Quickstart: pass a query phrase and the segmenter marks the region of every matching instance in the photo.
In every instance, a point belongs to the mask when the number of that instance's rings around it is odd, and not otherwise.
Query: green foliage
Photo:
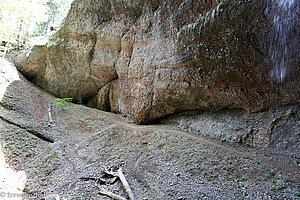
[[[37,156],[30,160],[29,169],[30,167],[29,173],[32,177],[33,175],[39,183],[44,186],[48,185],[49,181],[50,178],[57,165],[60,160],[58,155],[56,151],[50,146],[48,146],[44,151]]]
[[[47,28],[47,24],[46,22],[42,22],[38,24],[37,25],[35,30],[30,36],[30,37],[43,36],[45,32],[45,31]]]
[[[73,98],[63,98],[61,99],[67,102],[73,102]]]
[[[55,104],[57,108],[62,108],[64,110],[69,109],[71,108],[67,107],[66,108],[67,102],[72,102],[73,100],[73,98],[61,98],[63,99],[58,98],[55,100]]]
[[[248,156],[243,156],[244,159],[247,159],[252,160],[252,158]]]
[[[271,191],[275,193],[280,194],[282,190],[283,190],[287,187],[283,186],[276,186],[278,187],[273,187],[272,186]]]
[[[18,131],[14,133],[14,134],[6,136],[5,139],[5,143],[4,148],[6,155],[12,162],[17,162],[22,156],[22,158],[27,157],[31,157],[33,153],[33,151],[37,144],[37,140],[36,137],[27,135],[23,132],[22,131]]]
[[[60,107],[65,105],[67,103],[62,99],[57,98],[55,101],[55,103],[56,107]]]
[[[0,0],[0,54],[4,54],[10,50],[29,47],[32,45],[31,42],[30,37],[40,36],[48,33],[51,26],[58,28],[62,21],[66,15],[72,0]]]
[[[268,176],[271,177],[275,177],[276,173],[274,171],[270,170],[268,173]]]
[[[92,120],[85,120],[84,122],[84,126],[87,128],[92,128],[93,126],[94,121]]]

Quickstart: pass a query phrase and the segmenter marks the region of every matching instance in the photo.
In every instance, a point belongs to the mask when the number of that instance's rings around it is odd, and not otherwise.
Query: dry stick
[[[114,177],[114,178],[111,182],[110,180],[110,184],[113,184],[117,181],[118,177]]]
[[[50,105],[48,111],[49,122],[51,125],[53,121],[51,111],[51,107]]]
[[[79,179],[86,181],[91,180],[97,181],[97,182],[106,184],[107,182],[107,181],[99,177],[80,177]]]
[[[117,177],[119,177],[117,172],[108,171],[105,167],[104,173],[105,173],[112,176]]]
[[[135,200],[134,194],[133,193],[123,173],[121,167],[118,171],[118,176],[120,179],[128,195],[130,200]]]
[[[135,200],[134,194],[133,193],[123,173],[121,167],[117,172],[113,172],[105,170],[104,172],[107,174],[112,175],[110,176],[118,177],[121,181],[128,195],[130,200]]]
[[[126,200],[126,199],[120,196],[106,190],[107,189],[103,187],[105,186],[100,187],[100,186],[97,187],[100,189],[100,193],[107,196],[113,198],[111,199],[120,200]]]

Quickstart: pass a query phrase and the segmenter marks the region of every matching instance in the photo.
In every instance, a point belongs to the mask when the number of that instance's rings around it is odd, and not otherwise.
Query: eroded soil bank
[[[0,187],[1,195],[7,195],[7,182],[25,180],[25,184],[20,186],[15,185],[13,193],[23,194],[23,199],[32,199],[37,196],[42,197],[52,194],[52,199],[91,199],[110,199],[99,194],[98,183],[92,180],[84,181],[79,177],[101,177],[108,179],[103,173],[104,168],[115,170],[121,167],[137,199],[161,200],[178,199],[299,199],[300,192],[299,139],[299,107],[295,106],[283,107],[276,110],[250,115],[243,113],[228,111],[217,113],[202,113],[195,115],[171,117],[160,124],[143,126],[127,123],[126,119],[119,115],[105,112],[60,100],[42,92],[23,78],[16,70],[14,66],[6,61],[1,60],[0,77],[1,98],[0,115],[0,140],[5,159],[5,168],[13,170],[21,176],[13,176],[5,180],[1,174]],[[115,184],[107,185],[108,190],[126,197],[126,193],[118,180]],[[261,146],[249,141],[259,141],[260,133],[264,130],[268,131],[265,138],[266,145]],[[282,143],[289,143],[285,147]],[[280,116],[280,120],[275,120]]]

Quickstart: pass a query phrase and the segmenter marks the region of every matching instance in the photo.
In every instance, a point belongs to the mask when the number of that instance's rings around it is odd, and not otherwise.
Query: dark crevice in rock
[[[157,2],[152,2],[152,11],[153,13],[157,11],[158,10],[160,5],[160,1],[155,1]]]
[[[54,140],[51,138],[47,136],[42,133],[35,130],[29,128],[23,125],[16,123],[11,120],[0,115],[0,119],[1,119],[6,122],[14,126],[16,126],[34,135],[40,139],[47,142],[54,143]]]
[[[151,125],[160,124],[164,124],[168,121],[169,121],[174,118],[176,118],[180,116],[196,116],[206,111],[207,110],[199,109],[193,109],[191,110],[185,110],[177,111],[171,114],[166,115],[156,119],[142,123],[138,124],[141,125]]]
[[[286,122],[294,118],[295,118],[296,114],[297,114],[297,110],[294,109],[290,110],[284,115],[274,119],[270,125],[268,129],[271,136],[273,134],[274,130],[279,123],[280,125],[280,122]]]
[[[113,82],[119,79],[118,75],[116,73],[116,77],[115,77],[105,85],[99,89],[98,94],[90,98],[86,98],[83,102],[83,104],[89,107],[96,108],[97,108],[104,111],[111,112],[112,112],[111,105],[112,101],[111,103],[110,97],[112,94],[112,88],[111,90],[112,84]],[[102,89],[103,91],[101,100],[102,102],[100,107],[99,105],[99,100],[100,102],[99,96]]]
[[[112,91],[111,88],[109,88],[107,98],[109,98],[105,101],[107,101],[107,110],[108,112],[112,112],[112,110],[111,106],[112,102],[110,101],[110,97],[112,94],[111,95]]]
[[[253,140],[254,142],[254,137],[257,132],[253,132],[255,131],[251,128],[249,132],[247,132],[245,136],[240,136],[238,139],[237,143],[240,145],[252,144],[254,143]]]
[[[92,40],[93,40],[93,44],[92,49],[88,52],[89,56],[89,72],[90,76],[93,76],[92,71],[92,62],[94,58],[96,43],[97,45],[97,37],[94,33]],[[95,80],[92,78],[93,83],[97,86],[98,86]],[[86,103],[88,102],[90,98],[88,98],[87,100],[86,98]]]
[[[95,47],[97,43],[97,37],[98,36],[94,35],[92,41],[93,39],[93,44],[92,48],[89,52],[90,63],[91,63],[94,57],[95,49]]]

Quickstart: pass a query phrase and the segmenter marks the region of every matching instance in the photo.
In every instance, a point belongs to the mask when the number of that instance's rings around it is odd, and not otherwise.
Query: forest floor
[[[12,65],[0,70],[0,88],[6,88],[0,99],[0,199],[111,199],[99,193],[100,180],[106,181],[107,190],[127,198],[127,195],[120,181],[109,183],[111,178],[103,173],[106,169],[115,171],[121,168],[137,200],[204,199],[300,199],[300,175],[299,156],[285,156],[282,152],[271,149],[259,149],[242,146],[232,146],[203,137],[190,131],[185,131],[170,123],[165,123],[153,125],[137,125],[128,123],[121,115],[109,113],[64,101],[53,97],[41,91],[23,78],[7,77],[7,69],[15,70]],[[90,180],[81,179],[85,177],[91,177]]]

